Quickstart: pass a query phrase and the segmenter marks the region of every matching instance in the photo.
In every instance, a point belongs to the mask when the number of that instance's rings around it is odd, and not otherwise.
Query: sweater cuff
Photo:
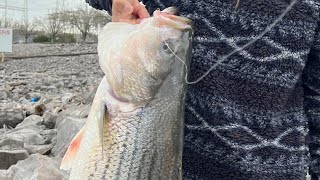
[[[112,7],[112,0],[86,0],[86,4],[87,3],[91,6],[96,9],[103,10],[105,10],[109,12],[110,13],[111,13]]]

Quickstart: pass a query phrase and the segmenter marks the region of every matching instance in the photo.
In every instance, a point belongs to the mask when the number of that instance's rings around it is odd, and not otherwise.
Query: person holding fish
[[[178,7],[181,16],[193,20],[193,50],[187,83],[186,102],[183,109],[185,123],[182,166],[183,179],[190,180],[303,180],[307,177],[316,180],[320,179],[320,28],[320,2],[291,0],[286,1],[272,0],[167,0],[145,0],[141,2],[137,0],[85,0],[94,8],[108,11],[112,16],[112,21],[120,23],[118,27],[126,24],[127,34],[136,31],[135,27],[153,22],[159,27],[164,27],[159,33],[166,39],[162,42],[152,41],[157,35],[140,27],[141,34],[131,35],[143,43],[127,43],[127,51],[122,53],[141,51],[137,48],[149,44],[161,49],[159,55],[180,61],[186,53],[178,53],[180,48],[187,48],[184,33],[190,28],[189,21],[167,10],[159,11],[172,6]],[[158,169],[162,157],[169,167],[171,161],[169,157],[171,151],[166,151],[169,146],[164,147],[163,152],[154,151],[150,154],[147,147],[140,153],[134,153],[130,156],[132,161],[141,158],[139,164],[149,169],[139,169],[136,176],[132,176],[133,171],[130,162],[117,161],[118,179],[140,179],[136,177],[147,179],[181,179],[181,177],[167,174],[179,174],[176,169]],[[101,86],[118,90],[104,97],[115,98],[124,104],[135,101],[134,91],[128,91],[108,78],[109,86]],[[142,64],[149,72],[157,67],[153,62]],[[162,64],[165,70],[157,72],[155,76],[163,78],[169,64]],[[99,58],[117,53],[117,49],[99,54]],[[146,101],[157,97],[148,89]],[[171,32],[170,38],[161,34],[167,27]],[[163,81],[152,88],[161,91]],[[134,109],[137,115],[148,108]],[[102,40],[103,41],[117,37],[115,33]],[[113,69],[106,68],[105,72],[108,77]],[[122,176],[119,169],[129,167]],[[134,62],[126,67],[135,67]],[[151,17],[155,17],[154,21],[148,21]],[[119,34],[126,30],[118,29]],[[164,133],[159,136],[170,132],[163,129]],[[131,149],[126,145],[121,148]],[[146,50],[141,56],[148,54]],[[154,12],[150,17],[148,12]],[[156,126],[162,127],[162,122]],[[138,132],[135,137],[141,137]],[[106,169],[110,169],[109,165],[104,167]],[[102,44],[98,49],[103,50]],[[132,63],[129,59],[124,62]],[[93,162],[92,169],[96,168]],[[179,39],[180,45],[176,46]],[[133,142],[138,141],[134,137]]]

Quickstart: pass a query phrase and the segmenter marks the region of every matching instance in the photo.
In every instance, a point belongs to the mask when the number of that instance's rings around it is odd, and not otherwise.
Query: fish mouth
[[[178,8],[174,6],[170,6],[172,7],[169,7],[161,11],[162,12],[167,13],[173,15],[179,16],[180,14],[180,12]]]
[[[191,29],[192,29],[192,21],[186,17],[178,16],[179,12],[178,8],[177,8],[173,6],[165,9],[163,11],[157,10],[154,12],[154,16],[156,19],[156,25],[160,27],[162,26],[166,26],[182,30]]]

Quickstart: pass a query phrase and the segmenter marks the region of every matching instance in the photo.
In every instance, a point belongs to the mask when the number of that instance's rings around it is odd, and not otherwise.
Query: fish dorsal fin
[[[82,128],[73,139],[70,144],[65,155],[64,156],[60,166],[60,169],[67,170],[71,169],[77,154],[78,150],[79,150],[83,135],[84,127],[82,127]]]

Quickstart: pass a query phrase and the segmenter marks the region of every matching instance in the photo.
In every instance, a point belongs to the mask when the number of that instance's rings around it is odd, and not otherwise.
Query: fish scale
[[[173,149],[168,146],[160,142],[171,142],[166,139],[162,140],[159,136],[163,137],[162,133],[173,127],[171,122],[162,117],[169,117],[158,114],[157,105],[152,108],[146,108],[145,113],[144,111],[145,116],[113,118],[115,119],[105,121],[104,126],[104,151],[102,152],[101,146],[97,146],[95,150],[96,153],[92,156],[90,161],[95,161],[95,159],[106,159],[108,161],[99,161],[89,174],[93,174],[92,179],[101,179],[101,177],[108,174],[107,179],[116,179],[119,177],[127,179],[130,173],[130,179],[157,179],[159,174],[163,175],[163,179],[169,178],[167,174],[172,174],[172,165],[171,160],[175,159],[174,155],[164,148]],[[158,107],[164,107],[163,113],[170,113],[170,111],[177,111],[172,107],[177,107],[175,101],[171,101],[170,105],[165,107],[161,103]],[[133,153],[135,148],[137,148],[141,151],[145,150],[153,152],[146,156],[142,162],[142,156],[133,158],[136,154],[147,154],[142,152]],[[153,129],[154,132],[137,131],[140,129]],[[153,134],[158,137],[149,138],[144,138],[149,134]],[[152,167],[153,162],[156,169],[146,169],[142,166]],[[146,122],[146,118],[153,119],[153,123]],[[167,98],[167,101],[158,101],[161,102],[168,102],[174,98]],[[128,127],[127,124],[132,124],[134,122],[135,126]],[[159,149],[155,149],[156,145],[163,147]],[[151,128],[142,126],[149,126],[151,125],[155,126]],[[90,169],[91,162],[86,168]],[[174,146],[174,141],[170,141],[172,142],[171,146]],[[164,153],[169,158],[164,158]],[[139,137],[137,137],[137,132],[139,132]],[[102,158],[102,153],[104,153],[104,157]],[[130,171],[127,170],[132,166]],[[145,121],[145,123],[141,123],[141,121]],[[151,155],[159,155],[155,157]],[[137,173],[141,171],[140,175]],[[166,159],[169,162],[165,162]]]

